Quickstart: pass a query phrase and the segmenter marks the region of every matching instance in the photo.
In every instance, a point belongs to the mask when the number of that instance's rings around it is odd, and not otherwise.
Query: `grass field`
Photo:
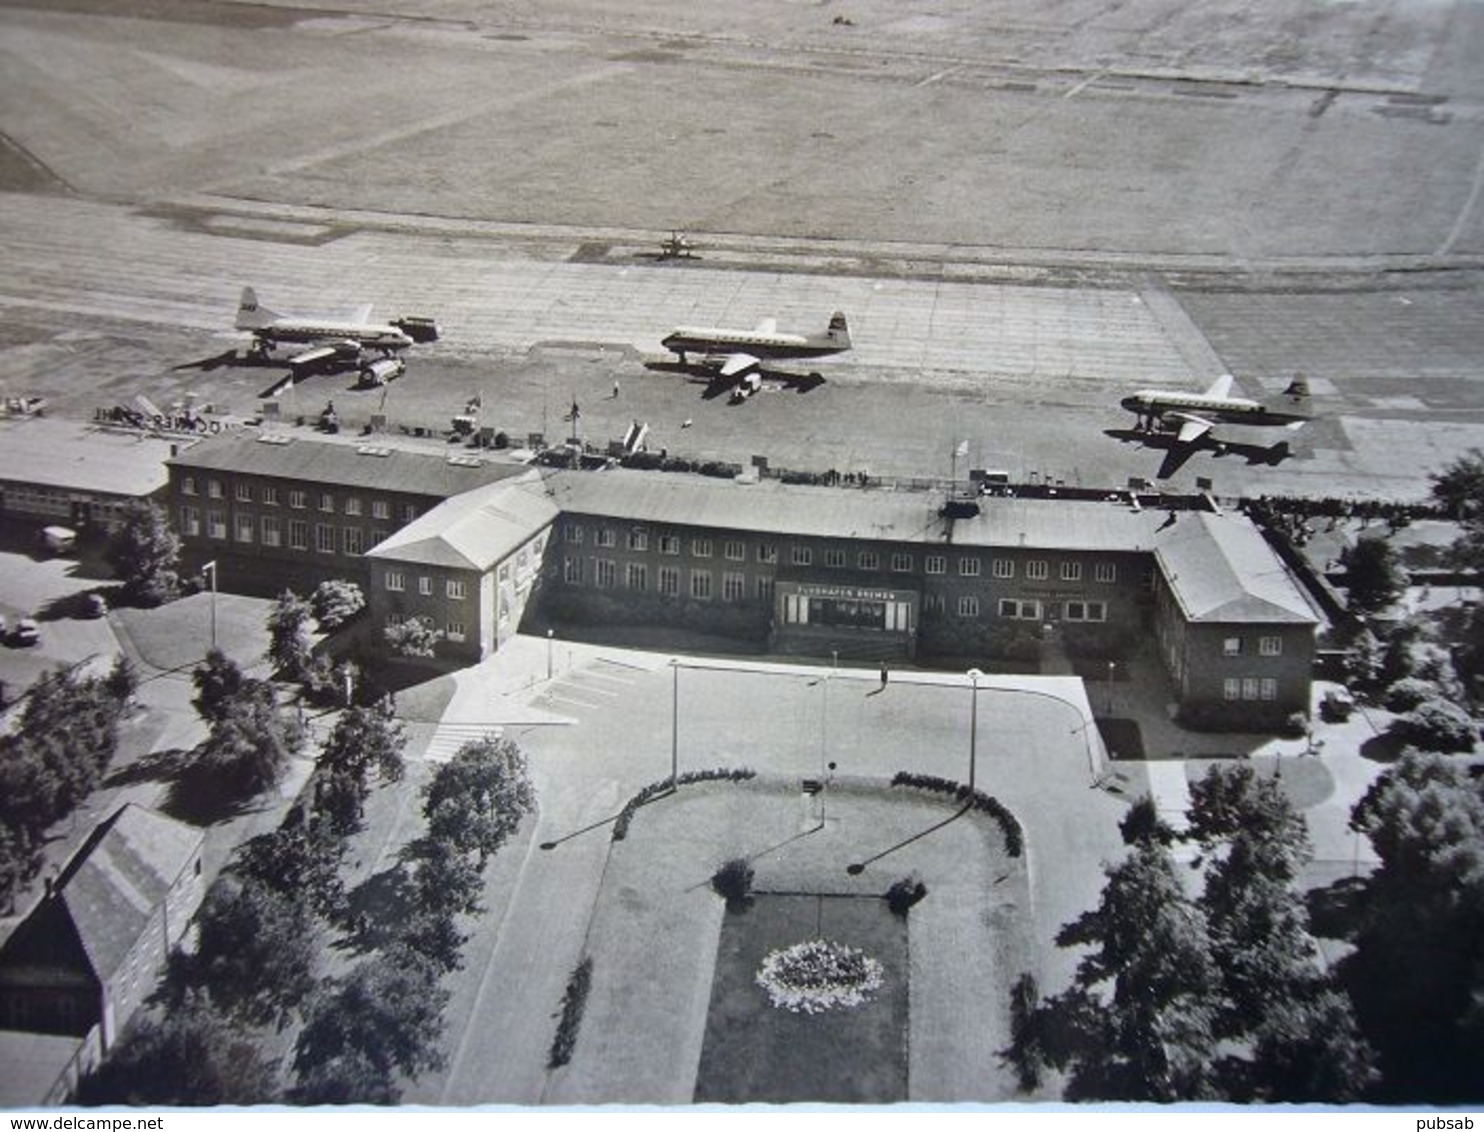
[[[695,1097],[701,1103],[789,1102],[892,1103],[907,1098],[908,920],[893,916],[879,897],[792,895],[759,895],[748,907],[727,913],[723,921]],[[818,937],[857,948],[884,965],[884,984],[863,1004],[811,1014],[774,1007],[754,978],[766,954],[775,949]]]

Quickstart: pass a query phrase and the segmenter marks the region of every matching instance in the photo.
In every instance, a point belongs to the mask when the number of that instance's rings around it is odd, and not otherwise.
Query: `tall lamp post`
[[[971,725],[969,774],[968,787],[971,798],[975,789],[977,757],[977,702],[978,680],[985,675],[981,670],[972,667],[967,674],[971,681]]]
[[[672,671],[672,741],[670,787],[672,793],[678,789],[678,677],[680,666],[678,659],[672,659],[671,663]]]
[[[217,562],[213,560],[203,565],[201,569],[202,574],[209,574],[210,588],[210,633],[211,649],[215,649],[217,645],[217,612],[216,605],[217,583]]]

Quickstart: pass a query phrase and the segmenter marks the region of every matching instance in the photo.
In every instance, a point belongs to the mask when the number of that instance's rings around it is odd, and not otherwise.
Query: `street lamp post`
[[[549,682],[553,677],[553,643],[554,631],[549,628],[546,635],[548,648],[547,649],[547,678]]]
[[[210,633],[211,649],[215,649],[217,645],[217,612],[216,605],[217,583],[217,562],[213,560],[202,566],[201,573],[205,574],[209,572],[210,588]]]
[[[974,668],[969,670],[967,674],[971,681],[971,721],[970,754],[968,789],[971,799],[975,789],[977,757],[977,702],[978,680],[985,675],[981,670]]]
[[[672,659],[671,663],[672,671],[672,742],[670,788],[672,793],[678,789],[678,677],[680,666],[677,659]]]

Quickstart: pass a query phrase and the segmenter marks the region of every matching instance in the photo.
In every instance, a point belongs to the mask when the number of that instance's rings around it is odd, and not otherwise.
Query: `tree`
[[[430,658],[435,655],[438,642],[443,639],[443,633],[417,617],[409,617],[402,621],[390,622],[384,628],[384,638],[394,653],[407,658]]]
[[[1357,690],[1368,690],[1377,680],[1381,671],[1385,648],[1374,632],[1367,625],[1361,627],[1345,651],[1343,662],[1347,682]]]
[[[212,998],[234,1014],[254,1024],[283,1023],[314,987],[316,951],[312,921],[304,893],[285,893],[253,877],[227,874],[218,879],[209,891],[197,917],[198,943],[191,967],[192,981],[209,989]]]
[[[27,826],[13,821],[8,817],[0,818],[0,914],[10,915],[14,910],[16,894],[39,872],[42,863],[41,844],[35,832]],[[4,750],[0,749],[0,760],[6,756]]]
[[[0,842],[0,871],[7,879],[0,883],[6,899],[34,875],[40,861],[39,848],[49,827],[67,814],[97,785],[116,752],[121,705],[106,680],[83,676],[77,667],[60,666],[42,673],[28,690],[15,732],[0,736],[0,822],[10,831]]]
[[[1293,880],[1312,856],[1312,847],[1303,818],[1293,810],[1277,776],[1263,777],[1248,763],[1218,763],[1190,787],[1189,826],[1185,836],[1209,851],[1244,834],[1252,840],[1252,852],[1259,855],[1254,864],[1285,884]]]
[[[138,690],[140,680],[136,666],[127,654],[120,652],[104,681],[104,686],[109,695],[114,699],[121,711],[130,703]]]
[[[270,638],[267,657],[274,670],[286,679],[297,682],[302,679],[310,661],[310,650],[307,627],[310,616],[309,604],[290,590],[285,590],[278,598],[269,614],[267,626]]]
[[[342,713],[321,752],[318,760],[319,776],[316,783],[316,808],[332,820],[343,835],[359,827],[370,788],[368,780],[373,769],[386,781],[400,781],[404,773],[403,749],[406,742],[405,727],[396,719],[390,697],[385,697],[375,705],[368,707],[351,707]]]
[[[104,1063],[78,1086],[77,1099],[81,1105],[184,1106],[251,1105],[277,1101],[273,1067],[267,1063],[250,1035],[217,1012],[203,995],[191,995],[164,1017],[138,1016]]]
[[[1382,1057],[1384,1098],[1390,1101],[1460,1102],[1484,1099],[1484,1030],[1479,1007],[1484,1001],[1484,839],[1484,799],[1479,786],[1456,762],[1438,755],[1408,751],[1371,786],[1352,812],[1351,827],[1368,836],[1381,862],[1368,882],[1363,916],[1345,972],[1363,1029]]]
[[[180,540],[170,527],[164,511],[151,502],[130,504],[119,528],[111,537],[104,556],[121,583],[122,595],[126,601],[149,607],[156,606],[175,597],[179,592]]]
[[[1347,570],[1345,584],[1348,606],[1351,611],[1362,615],[1379,612],[1387,608],[1401,595],[1407,584],[1407,576],[1393,547],[1384,538],[1361,538],[1341,556]]]
[[[1461,532],[1450,549],[1450,558],[1457,568],[1478,572],[1484,570],[1484,452],[1473,448],[1469,453],[1459,457],[1443,472],[1434,477],[1432,495],[1444,508],[1449,516],[1461,524]]]
[[[413,865],[411,904],[416,911],[428,913],[471,913],[478,910],[480,894],[483,886],[480,870],[463,850],[451,841],[430,836],[413,841],[407,848],[405,860]]]
[[[1134,845],[1152,842],[1165,846],[1172,844],[1175,837],[1174,830],[1159,816],[1156,804],[1152,796],[1146,793],[1134,801],[1129,810],[1119,824],[1120,834],[1125,845]]]
[[[277,783],[292,756],[304,745],[306,730],[296,715],[279,709],[272,684],[248,678],[237,694],[223,705],[221,717],[214,722],[208,738],[198,750],[199,766],[223,778],[230,789],[245,794],[255,794]]]
[[[1442,753],[1468,752],[1473,749],[1477,733],[1475,724],[1466,712],[1452,703],[1439,699],[1431,699],[1421,703],[1409,713],[1394,720],[1389,729],[1402,743],[1423,751]]]
[[[214,647],[209,650],[201,663],[192,672],[192,680],[198,692],[192,703],[201,719],[209,725],[218,724],[228,713],[229,707],[240,695],[247,679],[238,665],[219,648]]]
[[[522,751],[509,739],[488,737],[465,744],[448,763],[441,765],[423,789],[424,807],[430,838],[447,841],[461,852],[477,854],[480,869],[518,827],[523,817],[535,809],[535,796]]]
[[[321,629],[325,631],[333,631],[361,612],[366,607],[366,600],[360,586],[351,581],[340,579],[331,579],[320,583],[310,598],[311,609]]]
[[[231,871],[242,878],[257,880],[285,896],[303,896],[320,915],[333,919],[344,912],[346,898],[339,868],[345,849],[344,841],[324,822],[306,818],[297,807],[279,828],[251,839],[240,846],[232,858]]]
[[[1253,1032],[1248,1088],[1234,1094],[1233,1099],[1266,1103],[1348,1103],[1361,1099],[1378,1078],[1374,1052],[1359,1030],[1352,1004],[1345,994],[1322,981],[1308,984],[1293,998],[1275,1001]]]
[[[1484,452],[1476,448],[1456,458],[1443,472],[1434,475],[1431,491],[1433,498],[1442,505],[1450,517],[1461,522],[1484,521]]]
[[[1203,918],[1186,897],[1167,852],[1153,841],[1135,845],[1127,861],[1110,869],[1099,907],[1063,928],[1057,940],[1059,946],[1087,945],[1093,949],[1079,964],[1073,986],[1041,1007],[1036,1022],[1023,1030],[1035,1036],[1034,1057],[1068,1073],[1067,1096],[1074,1100],[1139,1100],[1165,1102],[1210,1098],[1217,1094],[1212,1074],[1218,982]]]
[[[295,1049],[294,1066],[299,1082],[294,1096],[302,1103],[395,1103],[401,1093],[394,1079],[399,1073],[411,1078],[445,1063],[437,1043],[442,1031],[442,1014],[449,993],[439,986],[437,968],[417,953],[400,947],[363,961],[344,978],[325,980],[310,1002]]]

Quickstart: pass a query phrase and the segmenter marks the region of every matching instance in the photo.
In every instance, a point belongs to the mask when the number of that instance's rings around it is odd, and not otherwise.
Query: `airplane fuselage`
[[[1171,393],[1152,390],[1140,390],[1122,399],[1121,407],[1145,419],[1160,420],[1168,415],[1176,418],[1199,417],[1218,422],[1256,426],[1277,426],[1311,420],[1308,413],[1280,410],[1248,398],[1218,397],[1194,393]]]
[[[784,333],[764,335],[748,331],[735,331],[716,328],[677,327],[660,342],[666,350],[683,356],[689,353],[712,355],[726,355],[745,353],[756,357],[778,359],[820,357],[842,352],[850,347],[823,336],[808,336]]]
[[[362,347],[387,351],[404,349],[412,344],[411,337],[391,325],[329,322],[285,321],[281,320],[262,327],[251,328],[251,332],[259,339],[271,343],[279,342],[302,343],[343,340],[358,342]]]

